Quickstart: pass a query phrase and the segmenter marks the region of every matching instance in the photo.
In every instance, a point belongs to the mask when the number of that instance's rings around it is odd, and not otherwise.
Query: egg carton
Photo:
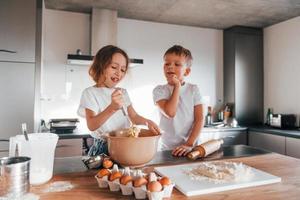
[[[110,191],[114,192],[122,190],[121,191],[122,195],[126,195],[126,196],[130,195],[134,195],[136,199],[145,199],[148,197],[149,200],[161,200],[164,198],[170,198],[174,187],[176,185],[173,183],[170,184],[162,187],[164,188],[159,192],[151,192],[147,189],[145,185],[143,185],[140,187],[134,187],[132,183],[134,183],[132,181],[128,183],[125,185],[121,184],[119,179],[113,180],[115,181],[110,181],[108,180],[108,176],[105,176],[101,178],[100,177],[96,175],[95,177],[98,183],[99,188],[109,188]],[[136,175],[136,171],[130,170],[130,174],[135,178],[133,179],[137,178]],[[158,180],[162,177],[158,177],[157,180]],[[143,176],[147,175],[148,174],[143,174]],[[124,169],[122,173],[123,175],[124,171]]]

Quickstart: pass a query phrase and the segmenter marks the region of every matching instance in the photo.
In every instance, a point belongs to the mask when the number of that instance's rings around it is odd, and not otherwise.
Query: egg
[[[133,177],[129,175],[125,175],[120,178],[120,183],[124,185],[125,185],[133,180],[132,178]]]
[[[160,182],[156,181],[150,181],[152,182],[148,183],[147,188],[150,192],[160,192],[162,190],[162,186]]]
[[[140,186],[145,185],[149,182],[143,177],[139,177],[141,178],[136,178],[138,179],[134,180],[134,185],[133,183],[134,187],[142,187]]]
[[[114,172],[109,176],[109,181],[113,181],[122,177],[122,173],[118,171]]]
[[[110,174],[111,172],[107,169],[103,169],[99,170],[99,172],[97,174],[98,177],[101,178]]]
[[[112,167],[113,166],[113,162],[109,159],[105,159],[103,162],[103,164],[102,164],[104,168],[108,169]]]
[[[163,177],[158,181],[160,182],[162,186],[169,185],[171,184],[171,180],[167,177]]]

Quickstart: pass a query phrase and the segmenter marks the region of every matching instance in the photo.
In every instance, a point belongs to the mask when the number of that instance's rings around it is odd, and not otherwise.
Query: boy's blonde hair
[[[98,51],[93,60],[93,62],[89,70],[89,74],[93,79],[96,83],[97,83],[100,77],[104,72],[104,70],[108,67],[112,60],[112,58],[115,53],[119,53],[123,55],[125,57],[126,61],[126,71],[127,71],[129,63],[129,58],[126,52],[118,47],[112,45],[109,45],[105,46]]]
[[[190,50],[187,49],[179,45],[174,45],[165,52],[164,57],[168,54],[172,54],[174,53],[176,55],[180,56],[184,56],[186,60],[186,63],[187,67],[191,67],[193,58],[191,54]]]

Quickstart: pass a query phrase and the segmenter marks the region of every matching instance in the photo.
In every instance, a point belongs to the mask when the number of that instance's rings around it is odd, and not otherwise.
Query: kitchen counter
[[[76,130],[72,133],[63,133],[57,134],[59,137],[59,139],[69,139],[86,138],[91,138],[91,134],[90,136],[89,132],[83,132]],[[237,131],[246,131],[247,129],[247,127],[238,127],[234,128],[230,127],[223,127],[219,128],[209,127],[204,127],[202,131],[203,132],[220,132]]]
[[[269,134],[272,134],[282,136],[296,138],[300,139],[300,130],[298,129],[291,130],[279,129],[274,128],[267,126],[252,126],[248,128],[248,131],[261,132]]]
[[[269,153],[265,154],[240,158],[224,159],[227,161],[242,162],[245,164],[260,170],[273,174],[282,178],[282,182],[278,183],[261,186],[239,189],[191,197],[187,197],[175,189],[172,194],[171,199],[209,199],[215,200],[234,199],[284,199],[295,200],[299,198],[300,194],[299,186],[300,182],[300,160],[290,157],[274,153]],[[111,192],[107,189],[99,189],[94,176],[96,172],[95,170],[89,170],[89,171],[69,173],[61,173],[54,176],[50,182],[61,181],[69,181],[76,187],[71,190],[62,192],[42,193],[41,191],[48,187],[48,183],[40,186],[35,186],[31,188],[31,192],[39,195],[41,200],[62,200],[67,199],[78,200],[87,199],[91,200],[98,199],[103,199],[107,200],[112,199],[133,199],[133,196],[125,197],[119,192]],[[152,170],[151,166],[148,170]]]
[[[84,138],[82,139],[86,138],[90,138],[92,137],[88,132],[84,132],[78,131],[76,128],[75,131],[71,133],[58,133],[60,134],[54,133],[57,134],[59,137],[59,139],[75,139]]]
[[[252,147],[244,145],[233,145],[231,146],[227,146],[223,147],[219,150],[203,159],[199,159],[199,161],[206,161],[233,158],[262,155],[266,154],[271,152],[265,150]],[[55,158],[54,165],[54,174],[68,173],[88,171],[81,160],[82,156],[76,156],[74,157],[67,157]],[[173,165],[177,164],[190,163],[194,162],[185,157],[176,157],[172,156],[171,151],[161,151],[156,153],[155,157],[147,165],[147,167],[151,166],[168,165]]]
[[[231,146],[226,146],[221,148],[221,149],[205,158],[196,161],[209,161],[214,160],[234,158],[261,155],[271,153],[271,152],[264,150],[244,145],[235,145]],[[81,172],[88,171],[81,160],[82,156],[77,156],[75,157],[71,157],[55,158],[54,165],[54,174]],[[161,151],[156,153],[156,154],[152,161],[147,164],[146,167],[164,165],[172,165],[196,162],[184,157],[176,157],[172,156],[171,151]]]
[[[202,130],[202,132],[220,132],[235,131],[247,131],[248,128],[246,127],[204,127]]]
[[[199,161],[206,161],[234,158],[252,156],[260,155],[264,154],[271,153],[271,152],[265,150],[252,147],[244,145],[233,145],[229,146],[226,146],[221,148],[221,149],[205,158],[200,159]],[[146,165],[148,166],[169,165],[188,163],[191,163],[195,161],[190,160],[186,157],[176,157],[172,156],[171,151],[160,151],[162,152],[157,152],[155,157],[154,158],[151,162]]]
[[[230,127],[223,127],[219,128],[211,127],[204,127],[202,131],[203,132],[207,133],[212,132],[222,132],[241,131],[254,131],[267,133],[277,135],[285,136],[287,137],[300,138],[300,130],[298,129],[292,130],[278,129],[267,126],[251,126],[249,127],[238,127],[234,128]],[[59,137],[59,139],[67,139],[86,138],[91,138],[90,134],[87,132],[81,132],[77,130],[73,133],[69,133],[57,134]]]

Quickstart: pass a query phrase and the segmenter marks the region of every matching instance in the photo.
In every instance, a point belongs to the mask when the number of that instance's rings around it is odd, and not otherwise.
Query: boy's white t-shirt
[[[111,95],[115,90],[115,88],[98,87],[92,86],[85,89],[82,94],[79,107],[77,111],[78,115],[85,118],[85,110],[86,108],[93,111],[97,114],[103,111],[111,102]],[[121,109],[113,114],[103,125],[96,130],[91,133],[92,137],[97,138],[102,138],[103,134],[111,131],[129,127],[130,123],[127,118],[123,113]],[[123,95],[126,111],[127,113],[127,107],[131,105],[131,102],[128,94],[126,90],[121,88]]]
[[[198,86],[190,83],[185,83],[180,89],[179,101],[177,109],[176,114],[173,118],[167,118],[160,110],[160,120],[159,127],[163,132],[161,138],[161,150],[169,150],[174,148],[177,146],[182,144],[187,141],[191,131],[194,120],[194,106],[198,105],[203,103],[199,90]],[[168,84],[163,85],[158,85],[153,91],[153,99],[155,104],[160,100],[168,100],[173,92],[174,87]]]

